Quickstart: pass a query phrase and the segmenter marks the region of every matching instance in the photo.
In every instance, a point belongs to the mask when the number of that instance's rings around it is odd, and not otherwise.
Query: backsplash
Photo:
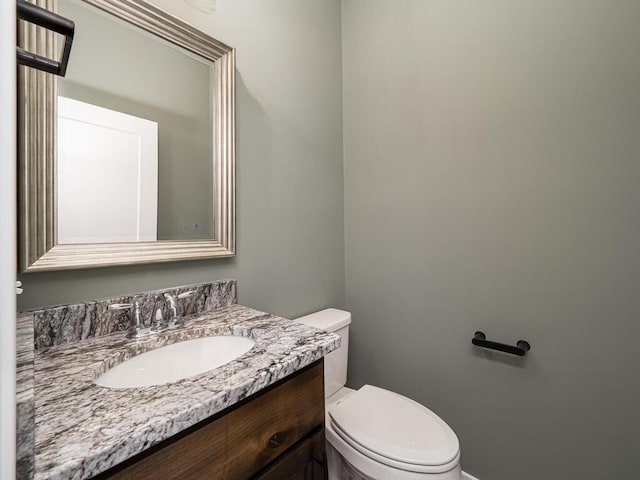
[[[156,296],[165,292],[177,295],[193,290],[196,294],[178,300],[180,310],[184,316],[200,313],[237,303],[237,280],[224,280],[219,281],[171,288],[69,305],[58,306],[32,311],[34,324],[34,342],[37,349],[77,342],[88,338],[101,336],[128,330],[130,326],[130,312],[126,310],[109,310],[109,305],[116,303],[131,303],[136,300],[140,302],[143,318],[147,318],[152,308]],[[170,313],[165,310],[165,318]]]

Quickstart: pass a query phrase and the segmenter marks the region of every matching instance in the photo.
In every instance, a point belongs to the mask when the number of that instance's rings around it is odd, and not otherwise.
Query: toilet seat
[[[435,414],[422,405],[397,393],[369,385],[365,385],[359,390],[328,406],[327,412],[331,429],[348,445],[362,454],[380,463],[406,472],[427,473],[437,473],[446,472],[459,465],[459,442],[451,428]]]

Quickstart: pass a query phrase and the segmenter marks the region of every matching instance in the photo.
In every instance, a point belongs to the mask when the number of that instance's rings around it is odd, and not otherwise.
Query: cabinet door
[[[326,475],[324,437],[324,430],[322,429],[308,436],[278,458],[262,472],[252,479],[254,480],[326,480]]]

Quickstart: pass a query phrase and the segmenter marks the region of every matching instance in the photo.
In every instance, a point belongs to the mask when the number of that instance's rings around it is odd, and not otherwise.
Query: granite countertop
[[[34,472],[34,394],[33,390],[34,378],[34,332],[32,315],[22,314],[17,317],[16,327],[17,325],[16,389],[17,436],[16,441],[16,478],[29,480],[33,478]]]
[[[89,339],[78,343],[53,347],[35,352],[34,370],[35,418],[35,479],[78,480],[92,477],[236,403],[319,359],[340,346],[340,336],[238,305],[232,305],[185,318],[185,327],[138,340],[127,339],[123,333]],[[137,354],[176,342],[200,337],[229,334],[246,336],[255,340],[255,345],[248,353],[229,363],[209,372],[170,384],[143,388],[113,389],[96,386],[94,379],[109,368]]]

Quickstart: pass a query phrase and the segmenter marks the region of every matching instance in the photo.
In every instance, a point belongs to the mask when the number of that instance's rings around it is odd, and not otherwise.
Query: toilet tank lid
[[[294,319],[295,321],[320,329],[331,332],[335,332],[339,329],[348,325],[351,323],[351,316],[350,312],[345,311],[333,308],[329,308],[301,317]]]

